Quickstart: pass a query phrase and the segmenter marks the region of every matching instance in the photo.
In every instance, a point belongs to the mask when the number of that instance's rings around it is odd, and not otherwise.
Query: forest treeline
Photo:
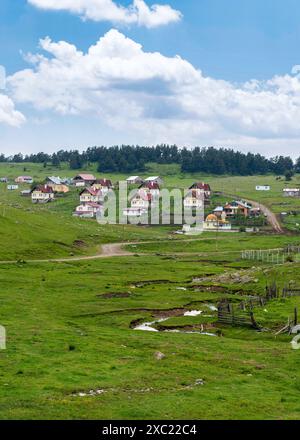
[[[291,175],[295,172],[300,172],[300,157],[295,164],[289,156],[278,156],[271,158],[267,158],[259,154],[245,153],[226,148],[217,148],[213,147],[205,148],[196,147],[192,149],[180,148],[174,145],[158,145],[153,147],[123,145],[110,147],[92,147],[82,152],[75,150],[61,150],[52,154],[41,153],[26,155],[18,154],[8,157],[0,154],[0,162],[11,162],[22,163],[28,162],[48,164],[59,166],[61,162],[68,162],[71,169],[78,170],[85,168],[89,164],[97,163],[98,172],[118,172],[123,173],[144,172],[147,163],[152,162],[163,164],[179,164],[182,172],[192,173],[199,172],[221,175],[225,174],[238,175],[249,175],[273,173],[279,175]]]

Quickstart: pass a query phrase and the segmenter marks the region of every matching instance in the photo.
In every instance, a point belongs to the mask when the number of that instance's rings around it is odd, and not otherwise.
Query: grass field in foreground
[[[275,338],[272,332],[258,333],[253,330],[223,328],[223,337],[213,337],[195,334],[157,333],[136,331],[129,328],[130,322],[136,319],[151,320],[151,309],[171,309],[193,303],[192,308],[201,309],[204,303],[213,304],[227,294],[195,291],[189,288],[192,277],[220,275],[224,270],[232,272],[237,269],[208,263],[194,263],[177,260],[166,260],[156,257],[132,257],[124,259],[112,259],[91,262],[52,264],[26,264],[0,267],[1,300],[0,321],[7,329],[7,350],[0,352],[0,418],[44,419],[83,418],[138,419],[142,418],[217,419],[298,419],[300,414],[299,397],[300,382],[298,373],[300,364],[299,352],[290,348],[291,337],[283,336]],[[264,318],[264,324],[280,325],[285,323],[295,305],[300,305],[300,298],[284,301],[274,323],[271,302]],[[254,275],[258,280],[242,287],[253,293],[263,293],[266,277],[272,281],[278,269],[260,267]],[[280,266],[280,284],[287,275],[300,284],[299,266]],[[78,393],[97,389],[104,390],[102,395],[80,397]],[[140,281],[166,280],[160,284],[136,286]],[[167,356],[159,362],[154,356],[157,350]],[[176,318],[179,325],[187,323],[188,318]],[[195,385],[198,379],[204,380],[204,385]],[[177,290],[185,286],[188,290]]]

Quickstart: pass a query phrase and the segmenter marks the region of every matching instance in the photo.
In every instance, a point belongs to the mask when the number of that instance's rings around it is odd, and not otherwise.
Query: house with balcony
[[[95,189],[92,187],[88,187],[86,188],[80,192],[80,203],[84,204],[85,203],[91,203],[89,202],[99,203],[104,201],[104,195],[101,189]]]
[[[31,198],[33,203],[46,203],[50,202],[54,200],[54,192],[52,188],[50,186],[46,185],[37,185],[31,192]]]

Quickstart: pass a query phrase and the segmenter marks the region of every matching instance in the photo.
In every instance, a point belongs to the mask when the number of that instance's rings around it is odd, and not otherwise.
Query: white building
[[[131,207],[123,210],[123,215],[127,217],[140,217],[148,213],[147,209],[143,208],[135,207]]]
[[[103,205],[93,202],[87,202],[89,203],[82,204],[76,207],[75,211],[72,215],[87,218],[93,218],[97,216],[95,215],[103,214],[104,209]]]
[[[130,186],[130,184],[139,185],[143,183],[143,179],[141,177],[137,176],[130,176],[130,177],[126,179],[126,181]]]
[[[163,185],[163,179],[159,176],[151,176],[145,179],[146,184],[147,183],[155,183],[159,185]]]
[[[184,207],[187,208],[200,208],[204,206],[204,193],[199,192],[196,190],[189,190],[184,199]]]
[[[39,185],[31,191],[31,198],[33,203],[46,203],[52,201],[54,198],[54,192],[52,188],[50,186],[46,185]]]
[[[257,185],[256,187],[256,191],[270,191],[271,187],[268,185]]]
[[[286,197],[300,197],[300,188],[287,188],[283,189],[283,195]]]

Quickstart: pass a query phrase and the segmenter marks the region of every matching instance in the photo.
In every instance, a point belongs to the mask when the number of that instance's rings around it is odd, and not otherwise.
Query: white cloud
[[[15,107],[13,102],[9,97],[5,95],[0,93],[0,123],[2,123],[16,127],[20,126],[24,121],[25,123],[25,117],[19,111],[15,110]]]
[[[150,7],[146,4],[144,0],[133,0],[133,3],[127,7],[122,6],[111,0],[28,0],[29,3],[36,7],[48,10],[64,10],[79,15],[84,19],[88,19],[96,21],[110,21],[115,23],[128,24],[135,24],[151,28],[179,21],[181,18],[181,13],[167,5],[161,5],[155,4]]]
[[[65,41],[53,42],[48,38],[41,40],[40,44],[45,54],[30,55],[26,58],[34,65],[30,68],[16,73],[7,80],[14,102],[32,105],[35,109],[54,112],[64,115],[82,115],[100,119],[108,127],[112,128],[114,133],[124,133],[125,138],[135,138],[137,142],[175,142],[179,144],[213,144],[255,148],[265,146],[273,149],[277,145],[291,144],[300,146],[300,78],[288,75],[275,77],[267,81],[253,81],[239,85],[203,76],[202,72],[196,69],[188,62],[178,56],[171,58],[158,53],[148,53],[143,50],[142,46],[115,30],[111,30],[85,53]]]

